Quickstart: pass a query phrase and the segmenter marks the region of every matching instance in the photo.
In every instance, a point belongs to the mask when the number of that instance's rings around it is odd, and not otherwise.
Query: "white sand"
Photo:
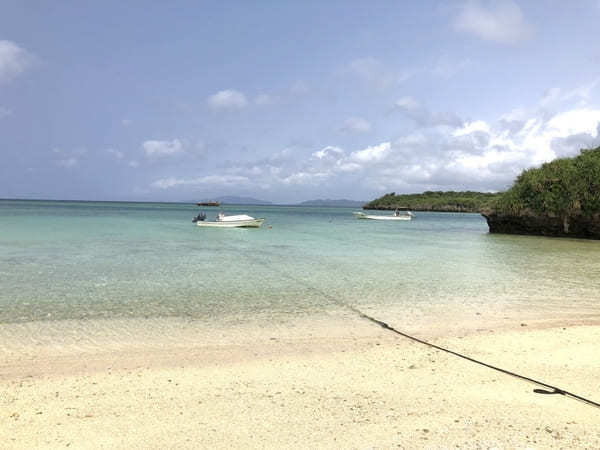
[[[364,321],[355,321],[343,329],[317,324],[308,336],[283,327],[258,333],[226,334],[215,340],[146,345],[94,346],[64,345],[60,352],[51,344],[16,349],[5,347],[0,356],[0,447],[8,449],[57,448],[439,448],[600,448],[600,409],[559,395],[541,395],[532,392],[536,386],[391,334]],[[495,333],[485,330],[462,337],[434,338],[435,343],[600,401],[600,325],[542,328],[529,326]]]

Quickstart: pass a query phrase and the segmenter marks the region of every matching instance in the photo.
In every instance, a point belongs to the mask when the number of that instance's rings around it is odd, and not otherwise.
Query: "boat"
[[[238,227],[255,228],[261,227],[265,219],[263,218],[255,218],[245,214],[239,215],[233,215],[227,216],[221,212],[217,216],[215,221],[206,221],[206,216],[204,213],[200,213],[193,221],[197,226],[204,227],[209,227],[232,228]]]
[[[400,214],[396,211],[393,215],[387,216],[389,215],[369,215],[362,212],[356,212],[352,213],[356,216],[357,219],[386,220],[387,221],[408,221],[412,220],[413,214],[409,211],[405,214]]]
[[[204,202],[200,202],[196,203],[198,207],[199,206],[212,206],[216,207],[220,206],[220,202],[216,201],[208,201]]]

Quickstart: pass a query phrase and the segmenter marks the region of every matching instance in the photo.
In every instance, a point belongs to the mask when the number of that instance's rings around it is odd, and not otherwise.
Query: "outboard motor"
[[[206,214],[202,212],[201,212],[198,216],[193,219],[192,222],[195,223],[199,221],[204,221],[206,218]]]

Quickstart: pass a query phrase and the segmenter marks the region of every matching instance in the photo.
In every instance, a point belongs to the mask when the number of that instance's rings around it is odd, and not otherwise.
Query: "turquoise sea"
[[[191,220],[200,208],[190,204],[2,200],[0,206],[0,325],[76,321],[90,324],[99,319],[146,319],[176,318],[202,323],[280,322],[300,317],[327,316],[347,303],[405,327],[444,322],[446,327],[481,320],[519,320],[523,317],[549,319],[598,317],[600,310],[600,242],[489,234],[484,218],[477,214],[418,213],[412,222],[357,221],[349,208],[274,206],[223,206],[227,214],[244,213],[267,219],[261,229],[216,229],[195,227]],[[219,211],[215,208],[202,208],[210,218]]]

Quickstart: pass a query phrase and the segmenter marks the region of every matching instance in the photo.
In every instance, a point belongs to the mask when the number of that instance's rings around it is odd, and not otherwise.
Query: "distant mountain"
[[[273,203],[271,202],[250,197],[225,196],[221,196],[211,200],[217,201],[223,204],[228,204],[249,205],[270,205]]]
[[[362,207],[367,201],[360,201],[344,199],[316,199],[314,200],[310,200],[299,203],[299,205],[304,206],[313,206],[336,207]]]

